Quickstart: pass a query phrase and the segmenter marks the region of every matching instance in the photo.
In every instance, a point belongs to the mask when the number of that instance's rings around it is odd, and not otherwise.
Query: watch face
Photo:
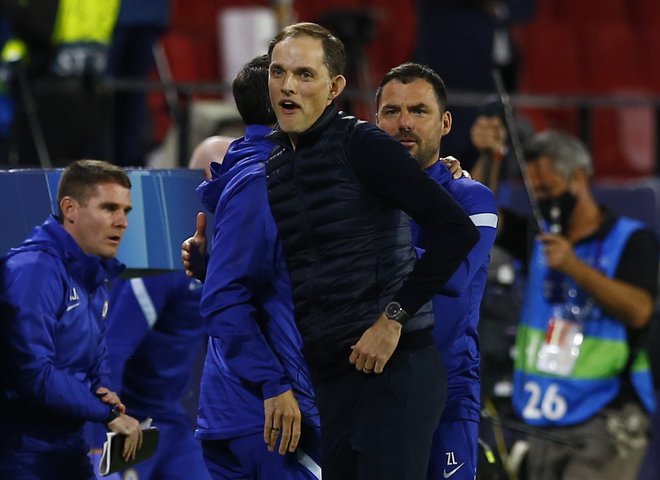
[[[400,304],[396,302],[391,302],[386,306],[385,313],[388,318],[395,319],[398,317],[401,312],[402,308]]]

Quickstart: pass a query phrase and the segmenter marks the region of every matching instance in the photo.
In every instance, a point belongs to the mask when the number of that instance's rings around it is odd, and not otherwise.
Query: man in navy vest
[[[439,421],[446,394],[444,370],[432,336],[434,320],[430,302],[434,294],[441,290],[478,240],[478,232],[459,204],[424,172],[401,144],[378,128],[337,111],[334,101],[347,85],[342,73],[345,61],[343,45],[331,33],[316,24],[304,23],[285,27],[270,43],[269,95],[279,124],[271,138],[277,146],[266,164],[269,203],[276,222],[292,282],[297,325],[303,337],[303,352],[316,383],[317,401],[322,420],[322,466],[325,479],[425,479],[433,433]],[[425,229],[428,236],[426,253],[417,261],[412,239],[408,214]],[[277,432],[279,423],[265,426]]]

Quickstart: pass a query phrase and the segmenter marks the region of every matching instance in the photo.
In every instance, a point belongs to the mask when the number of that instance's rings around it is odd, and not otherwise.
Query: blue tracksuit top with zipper
[[[320,425],[310,377],[301,353],[302,340],[294,322],[290,280],[268,202],[264,164],[273,146],[265,137],[271,129],[258,125],[247,125],[245,136],[232,143],[221,165],[211,163],[212,179],[201,184],[197,190],[204,207],[214,214],[213,247],[202,292],[201,311],[209,338],[207,354],[201,381],[196,437],[202,439],[225,439],[263,431],[264,419],[263,401],[293,388],[305,422],[314,426]]]
[[[435,343],[441,354],[447,373],[448,383],[447,402],[440,422],[463,420],[478,421],[480,412],[479,345],[477,330],[480,306],[485,286],[490,259],[490,251],[496,238],[497,216],[497,205],[493,194],[487,187],[464,176],[455,180],[443,161],[438,161],[426,169],[427,173],[442,186],[463,208],[478,229],[481,237],[461,265],[443,288],[459,292],[459,296],[435,295],[433,299],[433,308],[436,321],[433,332]],[[423,231],[413,222],[412,227],[415,247],[425,248],[426,239]]]
[[[83,441],[82,430],[85,421],[103,423],[109,416],[109,406],[96,397],[94,392],[101,386],[111,388],[104,331],[108,304],[106,281],[119,274],[124,267],[115,259],[104,259],[86,254],[52,215],[45,223],[33,230],[29,238],[20,246],[11,250],[0,262],[1,287],[0,293],[0,447],[25,451],[57,451],[80,447]]]

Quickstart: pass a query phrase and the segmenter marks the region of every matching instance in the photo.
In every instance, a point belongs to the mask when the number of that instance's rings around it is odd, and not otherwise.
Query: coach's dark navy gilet
[[[366,191],[353,172],[349,155],[351,136],[367,134],[376,127],[339,112],[332,104],[309,130],[299,136],[297,147],[293,149],[286,134],[278,130],[270,137],[277,145],[266,166],[270,207],[278,228],[292,282],[296,321],[304,341],[304,355],[316,377],[326,377],[354,367],[348,362],[350,348],[375,321],[400,287],[416,261],[410,230],[410,220],[403,212],[386,204],[384,200]],[[405,348],[406,340],[419,336],[413,333],[432,329],[433,317],[429,302],[406,322],[398,349]]]

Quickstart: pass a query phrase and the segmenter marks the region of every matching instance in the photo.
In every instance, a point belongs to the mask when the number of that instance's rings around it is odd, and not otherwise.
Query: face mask
[[[567,191],[558,197],[541,200],[539,200],[539,208],[544,218],[550,224],[550,233],[565,234],[567,230],[569,221],[575,207],[577,198]]]

